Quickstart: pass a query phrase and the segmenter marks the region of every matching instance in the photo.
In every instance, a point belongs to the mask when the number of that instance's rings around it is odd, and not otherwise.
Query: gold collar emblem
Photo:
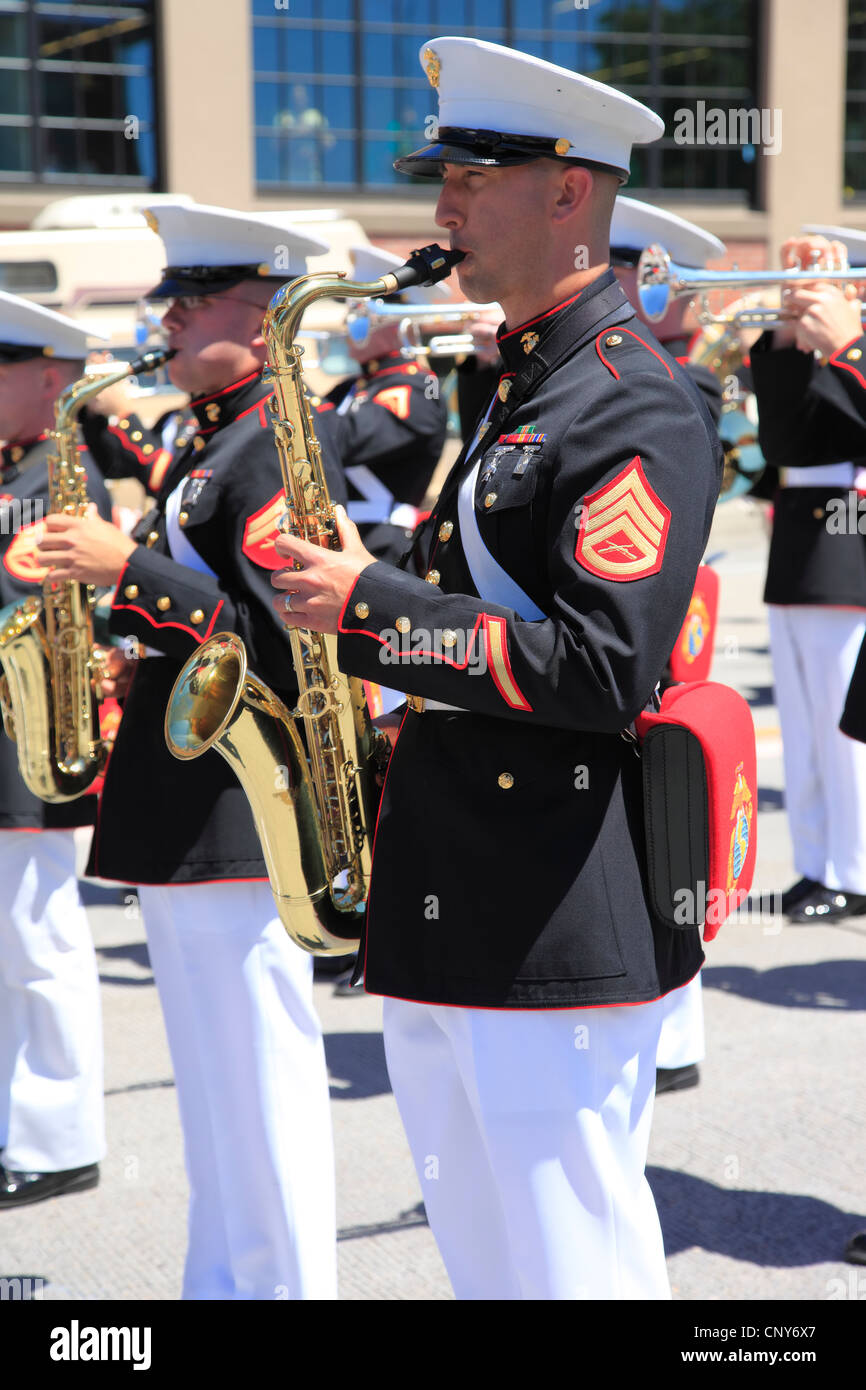
[[[207,404],[205,413],[209,422],[215,423],[219,420],[220,414],[220,408],[219,404],[215,402]]]
[[[530,331],[523,334],[520,340],[523,345],[525,354],[529,354],[535,348],[539,341],[539,336],[535,333]]]

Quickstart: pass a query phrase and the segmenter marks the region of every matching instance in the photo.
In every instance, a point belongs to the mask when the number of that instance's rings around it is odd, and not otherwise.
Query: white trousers
[[[535,1011],[489,1010],[434,1006],[385,998],[384,1034],[389,1073],[420,1181],[429,1220],[457,1298],[502,1300],[665,1299],[670,1297],[661,1232],[653,1197],[644,1174],[651,1122],[660,1013],[658,1003],[618,1008]]]
[[[75,872],[75,847],[73,831],[21,832],[12,830],[0,832],[0,1141],[6,1147],[1,1162],[13,1171],[57,1172],[98,1162],[105,1154],[102,1027],[97,965],[88,922],[80,897]]]
[[[312,1000],[313,958],[291,942],[277,916],[268,883],[225,882],[139,888],[151,959],[160,996],[175,1073],[190,1190],[189,1235],[183,1298],[235,1300],[331,1299],[336,1298],[336,1243],[334,1169],[328,1082],[321,1028]]]
[[[668,993],[659,1003],[663,1013],[657,1056],[657,1066],[666,1070],[699,1063],[705,1057],[705,1046],[701,978],[699,972],[689,983]]]
[[[786,805],[797,873],[820,881],[828,887],[866,895],[866,746],[844,736],[837,727],[866,626],[863,611],[827,607],[770,605],[768,610],[776,697],[784,746]]]

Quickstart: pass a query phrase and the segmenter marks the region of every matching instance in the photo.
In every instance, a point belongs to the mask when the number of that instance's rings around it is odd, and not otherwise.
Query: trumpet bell
[[[669,310],[672,294],[671,284],[672,266],[670,257],[661,245],[653,244],[642,253],[637,268],[637,291],[642,311],[646,319],[653,323],[660,322]]]

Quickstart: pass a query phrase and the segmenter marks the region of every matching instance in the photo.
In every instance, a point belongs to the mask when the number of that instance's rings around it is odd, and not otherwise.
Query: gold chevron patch
[[[670,512],[647,481],[638,455],[603,489],[586,496],[582,508],[575,557],[582,567],[601,578],[622,582],[643,578],[660,571],[670,522]]]

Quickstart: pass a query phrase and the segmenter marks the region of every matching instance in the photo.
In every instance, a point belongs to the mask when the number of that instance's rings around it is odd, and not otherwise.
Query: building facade
[[[778,241],[808,220],[866,228],[866,11],[862,0],[593,0],[120,0],[105,4],[35,0],[0,0],[0,228],[24,228],[48,201],[68,194],[122,189],[184,192],[203,202],[253,209],[338,207],[359,220],[372,239],[397,248],[434,237],[432,188],[394,174],[392,159],[422,142],[437,103],[417,60],[420,46],[436,34],[460,33],[511,45],[616,86],[645,102],[666,118],[665,139],[638,154],[626,192],[670,208],[716,232],[744,267],[773,262]]]

